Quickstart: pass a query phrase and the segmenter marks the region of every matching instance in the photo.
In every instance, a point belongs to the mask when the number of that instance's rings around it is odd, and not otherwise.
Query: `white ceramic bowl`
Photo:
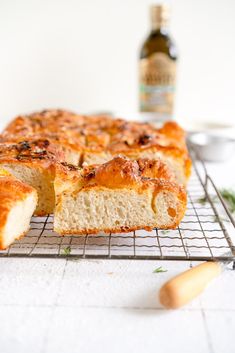
[[[193,133],[188,136],[189,142],[195,147],[200,158],[206,161],[222,162],[230,158],[235,152],[235,139],[223,136],[215,135],[205,132],[198,133]]]

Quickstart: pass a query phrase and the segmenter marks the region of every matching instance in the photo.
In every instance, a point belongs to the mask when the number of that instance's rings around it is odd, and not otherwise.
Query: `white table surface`
[[[157,294],[160,287],[167,279],[189,268],[190,262],[114,260],[83,260],[75,261],[63,259],[24,259],[0,258],[0,353],[25,352],[43,353],[54,352],[66,353],[81,352],[98,352],[107,353],[116,352],[201,353],[235,353],[234,337],[235,329],[235,272],[227,269],[219,278],[215,280],[201,296],[182,309],[173,311],[165,310],[159,304]],[[208,169],[219,187],[235,186],[234,174],[235,159],[225,164],[209,164]],[[168,272],[155,274],[152,270],[161,265]]]

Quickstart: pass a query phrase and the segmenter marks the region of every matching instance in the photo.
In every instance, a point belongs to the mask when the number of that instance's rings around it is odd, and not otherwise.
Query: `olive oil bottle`
[[[153,112],[156,119],[163,120],[171,118],[173,112],[174,96],[176,80],[176,67],[177,59],[176,48],[169,34],[168,28],[169,20],[169,9],[167,5],[161,4],[163,5],[153,5],[151,8],[151,31],[144,43],[141,49],[139,61],[139,108],[141,112]]]

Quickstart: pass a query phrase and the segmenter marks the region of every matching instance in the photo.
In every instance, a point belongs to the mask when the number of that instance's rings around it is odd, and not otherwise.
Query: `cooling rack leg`
[[[232,269],[235,270],[235,260],[233,263]]]

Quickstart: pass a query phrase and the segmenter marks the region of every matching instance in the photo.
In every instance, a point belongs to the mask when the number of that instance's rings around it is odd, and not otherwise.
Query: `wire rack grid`
[[[76,235],[62,237],[53,231],[53,216],[49,215],[45,217],[32,217],[31,228],[25,237],[15,242],[6,250],[0,252],[0,257],[18,257],[71,258],[115,259],[166,260],[208,260],[235,261],[235,247],[231,237],[235,237],[235,222],[213,181],[208,174],[203,161],[196,161],[196,152],[190,148],[193,164],[193,172],[188,187],[188,207],[184,218],[177,229],[169,230],[154,229],[150,232],[140,230],[128,233],[116,234]]]

